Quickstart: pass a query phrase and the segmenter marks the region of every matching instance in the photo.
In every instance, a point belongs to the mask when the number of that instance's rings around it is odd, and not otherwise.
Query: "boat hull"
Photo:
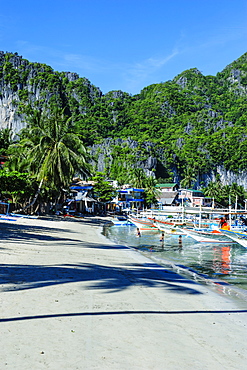
[[[229,230],[222,230],[223,234],[232,240],[232,241],[237,243],[241,245],[246,248],[247,248],[247,232],[240,232]]]
[[[158,229],[153,223],[153,222],[147,219],[141,219],[133,217],[129,217],[129,220],[138,228],[143,231],[148,230],[148,231],[153,230],[158,230]]]
[[[162,220],[153,218],[149,218],[158,229],[163,232],[167,234],[178,235],[184,234],[183,231],[183,227],[188,226],[186,227],[193,226],[193,224],[191,220],[186,220],[174,219],[170,218]]]
[[[217,243],[232,243],[232,240],[226,236],[226,235],[219,231],[219,232],[214,231],[210,230],[211,231],[201,230],[196,230],[184,228],[183,230],[186,235],[191,237],[198,242]]]
[[[184,234],[182,230],[182,226],[184,225],[175,225],[171,223],[165,223],[161,221],[156,221],[154,224],[158,229],[166,234],[173,235],[179,235]]]
[[[118,217],[120,218],[115,218],[110,221],[112,222],[114,226],[121,226],[134,225],[130,222],[131,221],[125,218],[122,218]]]

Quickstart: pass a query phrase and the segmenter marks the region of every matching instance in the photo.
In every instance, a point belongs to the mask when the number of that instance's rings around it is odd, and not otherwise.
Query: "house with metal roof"
[[[188,203],[193,207],[199,206],[203,206],[205,201],[205,197],[202,191],[193,189],[180,189],[179,194],[179,200],[183,200],[183,201]]]
[[[157,183],[156,188],[160,190],[160,194],[158,198],[157,197],[158,202],[161,206],[174,205],[175,205],[178,199],[178,191],[179,187],[178,184],[174,183],[164,183],[162,184],[158,184]]]
[[[179,187],[177,183],[160,183],[162,184],[157,184],[156,187],[161,189],[165,189],[167,191],[176,191],[180,188]]]
[[[119,207],[120,207],[124,210],[125,209],[131,209],[135,208],[138,209],[142,209],[144,204],[144,189],[132,188],[125,188],[123,189],[119,189],[118,192],[119,193],[118,200],[117,202]]]
[[[68,211],[68,213],[94,213],[94,207],[96,202],[97,202],[92,196],[93,186],[92,182],[87,182],[89,183],[83,182],[75,182],[77,183],[73,183],[70,187],[70,199],[66,200],[68,201],[66,207]]]

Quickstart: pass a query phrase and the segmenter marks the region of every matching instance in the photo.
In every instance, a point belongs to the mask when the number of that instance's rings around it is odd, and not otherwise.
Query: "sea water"
[[[197,242],[189,236],[183,236],[179,239],[179,235],[165,235],[164,241],[160,241],[161,233],[156,231],[146,231],[142,232],[139,238],[136,234],[136,228],[132,226],[106,226],[103,232],[106,237],[119,244],[131,247],[138,250],[158,263],[166,265],[168,261],[174,266],[182,266],[190,272],[193,271],[200,276],[205,276],[213,280],[225,282],[242,289],[247,290],[247,249],[235,243],[203,243]]]

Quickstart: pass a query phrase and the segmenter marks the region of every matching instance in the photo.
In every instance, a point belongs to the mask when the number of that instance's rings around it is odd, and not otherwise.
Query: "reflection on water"
[[[183,265],[203,274],[223,280],[231,284],[247,290],[247,249],[237,244],[207,243],[199,243],[194,241],[191,237],[175,235],[171,236],[165,235],[163,241],[159,232],[151,231],[142,232],[141,237],[136,237],[136,228],[132,226],[109,226],[104,228],[104,235],[119,244],[130,246],[139,250],[146,255],[152,257],[151,253],[155,255],[161,262],[172,261],[174,264]]]

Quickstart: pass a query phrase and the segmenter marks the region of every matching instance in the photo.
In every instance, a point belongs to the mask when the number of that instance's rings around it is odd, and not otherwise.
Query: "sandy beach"
[[[170,269],[159,266],[138,252],[107,240],[101,233],[102,227],[102,220],[95,218],[73,220],[60,218],[52,220],[34,219],[21,219],[15,222],[0,222],[0,254],[1,258],[0,283],[1,330],[0,345],[1,350],[0,369],[23,370],[50,369],[54,370],[95,369],[134,370],[141,369],[168,370],[188,369],[246,370],[247,358],[246,336],[247,332],[247,301],[222,294],[208,286],[199,284],[174,272]]]

